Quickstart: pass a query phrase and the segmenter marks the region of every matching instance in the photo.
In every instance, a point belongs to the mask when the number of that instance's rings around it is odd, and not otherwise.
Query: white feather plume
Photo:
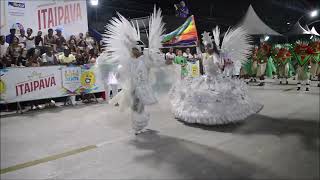
[[[124,17],[120,14],[118,12],[118,17],[114,17],[110,22],[110,23],[105,26],[106,28],[104,36],[103,41],[105,45],[105,51],[109,52],[111,53],[108,53],[110,57],[109,60],[116,61],[126,61],[130,55],[131,49],[136,46],[136,42],[140,39],[140,35],[135,27]],[[122,64],[125,62],[119,62]]]
[[[236,65],[240,65],[245,62],[246,62],[248,54],[249,54],[251,49],[252,49],[252,45],[250,43],[250,38],[248,34],[244,28],[242,27],[236,27],[238,28],[228,29],[224,36],[221,46],[221,53],[226,54]]]
[[[220,49],[220,29],[217,25],[214,30],[213,28],[213,32],[214,42],[215,43],[217,48]]]
[[[160,52],[160,48],[162,47],[162,42],[161,44],[163,34],[164,32],[164,24],[162,21],[161,9],[156,10],[156,7],[154,7],[154,11],[149,20],[149,27],[148,42],[149,46],[148,49],[146,49],[144,54],[149,57],[145,58],[147,67],[150,68],[158,66],[159,64],[164,62],[164,58],[163,56],[159,56]]]
[[[159,47],[160,49],[162,46],[162,42],[161,44],[162,38],[162,36],[164,32],[164,25],[162,21],[161,9],[158,9],[157,11],[156,7],[154,7],[154,11],[150,18],[149,23],[149,32],[148,36],[149,50],[154,50],[159,51]]]

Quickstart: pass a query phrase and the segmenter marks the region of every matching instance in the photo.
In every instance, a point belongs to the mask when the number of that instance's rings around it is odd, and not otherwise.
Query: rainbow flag
[[[183,25],[182,25],[178,28],[172,32],[163,36],[163,38],[162,43],[164,47],[173,46],[193,46],[197,45],[198,37],[197,31],[194,19],[194,16],[192,15],[185,21]]]

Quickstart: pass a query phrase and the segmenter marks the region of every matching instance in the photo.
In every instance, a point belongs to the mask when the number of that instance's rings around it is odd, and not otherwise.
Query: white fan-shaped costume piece
[[[163,58],[161,59],[159,55],[159,48],[161,48],[161,37],[164,31],[164,26],[162,22],[161,10],[156,10],[156,7],[153,14],[150,16],[148,39],[149,49],[142,49],[143,44],[140,40],[140,33],[138,28],[121,15],[119,13],[117,18],[113,18],[106,27],[104,42],[106,44],[104,53],[98,58],[97,62],[101,64],[107,64],[114,65],[111,67],[116,67],[121,66],[121,68],[112,70],[119,72],[119,82],[122,88],[121,92],[110,101],[113,103],[119,102],[121,110],[130,110],[131,112],[132,127],[137,133],[144,129],[147,125],[149,120],[149,114],[145,112],[145,106],[157,103],[156,97],[152,88],[152,83],[150,79],[152,68],[162,64],[165,65]],[[133,49],[139,50],[143,54],[137,57],[133,55]]]
[[[173,87],[170,93],[173,112],[176,118],[187,123],[195,123],[209,125],[214,125],[225,124],[242,120],[253,114],[257,113],[262,109],[262,105],[253,101],[248,95],[247,86],[242,80],[229,78],[224,78],[219,67],[221,66],[220,56],[216,54],[206,56],[203,63],[206,75],[196,78],[188,78],[180,81]],[[236,65],[244,61],[251,47],[245,30],[240,27],[232,30],[228,30],[223,39],[221,47],[219,47],[219,34],[219,30],[217,27],[213,32],[215,43],[221,54],[226,53]]]

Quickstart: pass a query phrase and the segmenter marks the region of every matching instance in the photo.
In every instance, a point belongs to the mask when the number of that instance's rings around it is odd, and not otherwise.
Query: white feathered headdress
[[[108,60],[115,61],[123,61],[125,57],[126,58],[129,58],[131,53],[132,48],[136,47],[137,43],[137,41],[140,41],[140,35],[134,25],[128,21],[125,17],[118,13],[118,19],[117,17],[111,18],[113,19],[109,21],[111,22],[105,26],[106,28],[104,36],[103,41],[105,45],[105,52],[108,52],[109,57]]]
[[[204,31],[202,34],[202,42],[204,45],[205,46],[210,45],[212,47],[213,44],[212,43],[213,39],[212,41],[212,37],[209,32]]]
[[[130,56],[132,48],[136,47],[140,50],[144,45],[140,39],[140,32],[138,26],[136,26],[120,14],[118,12],[118,17],[114,17],[109,24],[105,26],[106,28],[103,40],[105,46],[104,51],[108,52],[108,56],[107,60],[110,62],[116,62],[120,64],[125,67]],[[148,51],[157,52],[159,52],[162,46],[161,42],[164,29],[164,25],[162,21],[161,10],[155,7],[153,13],[150,18],[149,22],[148,45],[149,43]],[[148,55],[151,52],[147,52]]]

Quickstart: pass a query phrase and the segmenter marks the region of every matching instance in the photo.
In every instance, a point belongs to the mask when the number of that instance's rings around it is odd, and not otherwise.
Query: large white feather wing
[[[106,28],[103,40],[105,46],[104,50],[107,52],[109,57],[108,60],[112,62],[116,62],[122,65],[122,66],[126,66],[127,65],[130,58],[130,54],[133,47],[135,47],[137,41],[140,40],[140,35],[135,27],[124,17],[120,14],[118,12],[118,17],[114,17],[105,27]]]
[[[172,75],[170,72],[170,67],[165,64],[164,55],[160,53],[160,49],[162,46],[162,42],[161,44],[163,34],[165,30],[164,28],[164,24],[162,20],[161,9],[157,10],[155,6],[153,13],[150,18],[149,23],[149,30],[148,39],[149,47],[147,51],[148,55],[148,58],[146,58],[148,67],[150,68],[149,75],[150,82],[153,88],[156,95],[160,98],[168,93],[171,87],[174,82],[172,79]]]
[[[137,41],[140,40],[140,35],[134,25],[129,22],[125,17],[118,13],[118,17],[114,17],[110,22],[110,23],[105,26],[106,28],[103,40],[105,46],[104,50],[107,54],[107,58],[105,58],[109,63],[113,63],[119,65],[123,68],[118,70],[121,72],[121,77],[120,81],[124,82],[130,76],[129,71],[129,63],[131,59],[131,54],[132,48],[136,46]]]
[[[164,24],[162,21],[161,9],[158,9],[157,11],[156,7],[154,7],[154,11],[150,18],[149,23],[149,39],[148,37],[149,45],[149,49],[152,50],[159,50],[162,46],[162,42],[161,44],[163,34],[164,32]]]
[[[160,49],[162,46],[162,42],[161,44],[163,34],[164,32],[164,24],[162,20],[161,9],[158,9],[157,11],[156,7],[154,7],[154,11],[150,18],[149,23],[149,27],[148,42],[149,46],[147,50],[147,52],[148,58],[145,59],[149,62],[146,62],[146,63],[148,67],[152,67],[157,66],[162,63],[164,64],[164,56],[161,56],[160,53]]]
[[[213,33],[214,41],[216,45],[217,48],[220,49],[220,29],[217,25],[214,30],[213,28]]]
[[[250,37],[246,31],[243,27],[238,27],[234,29],[228,29],[224,36],[221,47],[221,51],[222,53],[227,55],[234,63],[241,66],[242,63],[246,62],[248,54],[249,54],[252,48]]]

